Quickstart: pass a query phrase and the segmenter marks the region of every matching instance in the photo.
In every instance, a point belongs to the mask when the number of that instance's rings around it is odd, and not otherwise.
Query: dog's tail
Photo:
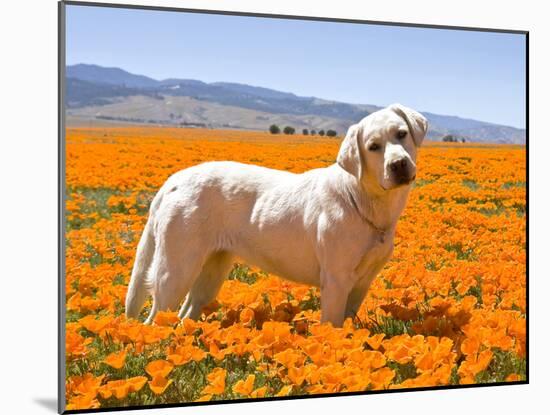
[[[149,216],[137,248],[135,260],[126,296],[125,311],[127,318],[137,318],[152,287],[152,282],[148,278],[148,271],[154,255],[155,247],[155,243],[152,226],[152,218]]]

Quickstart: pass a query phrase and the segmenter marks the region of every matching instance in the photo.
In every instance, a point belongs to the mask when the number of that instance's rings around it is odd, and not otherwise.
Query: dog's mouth
[[[389,187],[385,187],[381,184],[381,188],[385,191],[393,190],[399,188],[411,185],[415,180],[416,178],[416,174],[409,178],[404,177],[397,180],[393,186]]]

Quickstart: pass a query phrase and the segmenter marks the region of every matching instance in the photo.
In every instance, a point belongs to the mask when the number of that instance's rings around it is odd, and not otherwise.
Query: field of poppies
[[[148,127],[68,128],[66,139],[66,409],[78,409],[362,391],[465,384],[522,381],[526,376],[526,152],[524,146],[428,143],[420,150],[416,183],[397,229],[394,256],[374,282],[355,320],[347,319],[342,329],[320,323],[319,289],[291,283],[244,263],[236,263],[215,302],[207,306],[200,321],[179,320],[174,312],[159,313],[151,327],[125,318],[123,305],[136,249],[153,195],[169,175],[186,167],[208,160],[233,160],[297,172],[333,164],[341,139],[299,136],[278,136],[253,132]]]

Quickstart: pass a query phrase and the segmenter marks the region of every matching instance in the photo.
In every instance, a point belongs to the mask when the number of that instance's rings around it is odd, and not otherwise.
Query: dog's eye
[[[372,143],[368,146],[368,150],[371,151],[376,151],[381,147],[376,143]]]
[[[407,133],[407,131],[403,130],[399,130],[397,134],[397,138],[400,139],[402,139],[406,137]]]

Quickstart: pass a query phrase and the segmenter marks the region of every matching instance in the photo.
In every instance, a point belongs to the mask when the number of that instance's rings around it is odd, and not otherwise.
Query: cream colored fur
[[[205,163],[185,169],[171,176],[160,189],[152,202],[148,220],[139,244],[126,300],[127,317],[137,317],[149,292],[153,297],[153,306],[147,321],[151,322],[158,310],[176,310],[181,304],[180,317],[199,318],[202,307],[215,298],[232,265],[235,255],[266,271],[296,282],[319,286],[321,290],[322,321],[341,326],[345,317],[353,316],[361,304],[372,281],[392,254],[395,228],[416,173],[416,153],[427,131],[427,121],[421,114],[397,104],[371,114],[350,128],[341,145],[336,164],[298,174],[228,161]],[[391,169],[397,162],[405,166],[400,176]]]

